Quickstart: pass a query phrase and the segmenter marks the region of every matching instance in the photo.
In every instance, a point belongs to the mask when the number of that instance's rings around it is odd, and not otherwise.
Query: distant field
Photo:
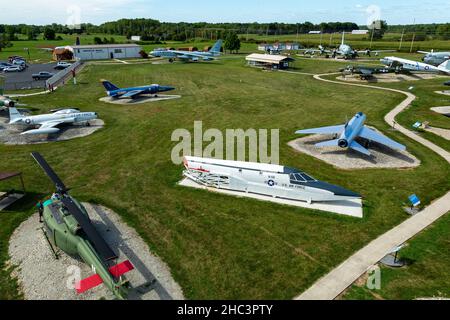
[[[56,41],[51,41],[43,40],[41,35],[34,41],[22,40],[13,42],[14,46],[10,48],[3,49],[0,53],[0,60],[3,60],[12,55],[21,55],[28,59],[26,48],[30,49],[30,60],[36,62],[45,62],[51,60],[51,53],[39,48],[61,46],[75,44],[76,35],[71,35],[57,34],[64,40]],[[249,34],[248,38],[250,42],[242,42],[241,52],[246,53],[256,52],[257,48],[255,41],[260,42],[291,41],[297,41],[305,47],[316,47],[320,44],[328,47],[334,47],[339,45],[341,41],[341,34],[335,34],[314,35],[300,34],[299,36],[293,35],[265,36]],[[142,45],[143,49],[148,52],[155,48],[164,47],[197,47],[200,51],[206,46],[212,45],[215,41],[206,41],[198,39],[188,42],[178,42],[168,41],[163,44],[156,44]],[[434,41],[426,41],[416,42],[413,47],[413,52],[420,50],[450,50],[450,41],[432,40]],[[400,34],[386,34],[382,41],[374,41],[372,45],[372,49],[387,49],[398,50]],[[364,49],[370,47],[370,42],[367,36],[346,34],[346,43],[350,44],[356,49]],[[112,37],[119,43],[128,42],[125,36],[98,34],[84,35],[80,35],[81,44],[93,44],[95,37],[110,39]],[[409,52],[411,44],[410,42],[403,42],[402,51]],[[245,40],[248,36],[243,34],[239,36]]]
[[[14,298],[18,296],[16,284],[10,279],[10,270],[5,270],[8,240],[15,227],[33,211],[32,206],[36,200],[51,192],[54,188],[28,155],[32,150],[42,153],[80,200],[97,202],[112,208],[140,233],[151,249],[169,265],[175,278],[181,285],[188,299],[291,299],[367,243],[406,219],[402,206],[412,192],[417,193],[426,205],[450,189],[450,168],[443,159],[397,132],[391,131],[382,117],[403,99],[402,95],[320,82],[310,76],[273,72],[266,72],[246,66],[243,55],[226,57],[212,63],[143,65],[87,66],[79,76],[78,85],[69,84],[50,95],[24,98],[20,100],[43,113],[53,108],[69,106],[98,112],[107,126],[90,137],[64,142],[30,146],[0,146],[0,171],[23,171],[29,196],[29,202],[0,215],[0,298]],[[282,164],[301,169],[320,179],[364,194],[364,220],[355,219],[248,199],[243,199],[177,186],[184,168],[171,163],[170,153],[176,143],[170,140],[173,130],[180,128],[192,129],[195,120],[203,120],[204,129],[255,128],[280,129],[280,155]],[[339,124],[359,111],[367,113],[370,124],[407,146],[409,151],[422,161],[422,166],[409,170],[340,170],[309,156],[295,152],[286,144],[297,137],[295,131],[302,128]],[[115,106],[98,101],[105,93],[98,80],[104,77],[120,86],[128,86],[155,83],[175,86],[182,99],[136,106]],[[343,64],[333,61],[318,61],[299,60],[295,70],[316,73],[334,71]],[[416,86],[420,100],[428,100],[424,92],[428,82],[417,82]],[[426,102],[418,108],[425,110]]]
[[[271,42],[280,41],[295,41],[306,47],[315,47],[321,44],[325,46],[335,47],[341,44],[342,35],[337,33],[335,34],[322,34],[324,35],[309,34],[291,35],[262,36],[254,34],[249,34],[248,39],[253,39],[257,41]],[[434,40],[429,41],[416,41],[412,47],[412,51],[415,52],[419,50],[450,50],[450,41]],[[401,34],[391,34],[387,33],[381,41],[373,41],[372,46],[373,49],[393,49],[398,50],[400,47],[400,42]],[[357,49],[364,49],[370,47],[370,35],[358,35],[346,34],[345,38],[347,43],[353,46]],[[404,41],[402,45],[402,51],[410,52],[411,46],[411,41]],[[247,39],[247,35],[245,34],[240,34],[241,38]]]

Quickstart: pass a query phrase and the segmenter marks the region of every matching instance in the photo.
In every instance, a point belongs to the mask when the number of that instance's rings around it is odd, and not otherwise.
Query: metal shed
[[[296,60],[292,58],[287,56],[280,55],[258,54],[254,53],[246,57],[246,62],[247,60],[249,65],[257,67],[261,67],[275,69],[285,69],[289,68],[291,63]]]
[[[85,45],[61,47],[54,49],[65,49],[71,51],[73,54],[73,58],[79,60],[97,60],[116,59],[139,58],[141,57],[140,52],[142,49],[139,45],[135,44],[107,44],[105,45]]]

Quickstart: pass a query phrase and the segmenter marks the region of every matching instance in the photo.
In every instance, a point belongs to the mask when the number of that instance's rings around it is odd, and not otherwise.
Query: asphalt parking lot
[[[1,72],[0,74],[5,77],[5,90],[15,90],[28,89],[45,88],[45,80],[39,81],[34,81],[32,78],[32,74],[37,73],[44,71],[50,72],[55,74],[60,71],[54,69],[57,63],[48,63],[46,64],[29,64],[28,68],[21,72],[15,72],[5,73]],[[6,61],[0,61],[1,62],[8,62]]]

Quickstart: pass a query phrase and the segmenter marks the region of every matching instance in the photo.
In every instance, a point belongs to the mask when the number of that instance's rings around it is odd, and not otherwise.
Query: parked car
[[[54,69],[61,70],[65,69],[71,66],[72,64],[67,62],[61,61],[59,62],[58,62],[56,66],[55,65]]]
[[[21,65],[26,66],[26,61],[24,60],[18,59],[16,59],[12,61],[12,64],[15,65]]]
[[[13,63],[14,60],[19,60],[26,61],[23,57],[19,56],[10,56],[8,59],[9,62],[12,63]]]
[[[14,65],[12,66],[8,66],[2,70],[4,71],[2,72],[20,72],[24,70],[24,67],[18,65]]]
[[[12,66],[12,65],[8,63],[0,62],[0,71],[2,71],[6,68]]]
[[[43,71],[32,75],[33,80],[45,80],[50,78],[54,76],[54,74],[49,72]]]
[[[450,81],[448,81],[444,83],[444,85],[449,86],[450,86]]]

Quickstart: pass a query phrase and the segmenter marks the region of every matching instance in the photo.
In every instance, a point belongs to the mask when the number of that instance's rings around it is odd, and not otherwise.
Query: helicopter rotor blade
[[[41,167],[46,174],[55,185],[57,191],[63,194],[67,192],[68,191],[66,187],[62,181],[42,156],[40,153],[36,152],[32,152],[31,155],[35,160]]]
[[[106,262],[117,259],[118,257],[112,250],[106,242],[98,232],[93,225],[90,220],[80,209],[70,197],[64,197],[61,201],[67,209],[71,215],[75,218],[85,233],[91,243],[95,249],[102,259]]]

